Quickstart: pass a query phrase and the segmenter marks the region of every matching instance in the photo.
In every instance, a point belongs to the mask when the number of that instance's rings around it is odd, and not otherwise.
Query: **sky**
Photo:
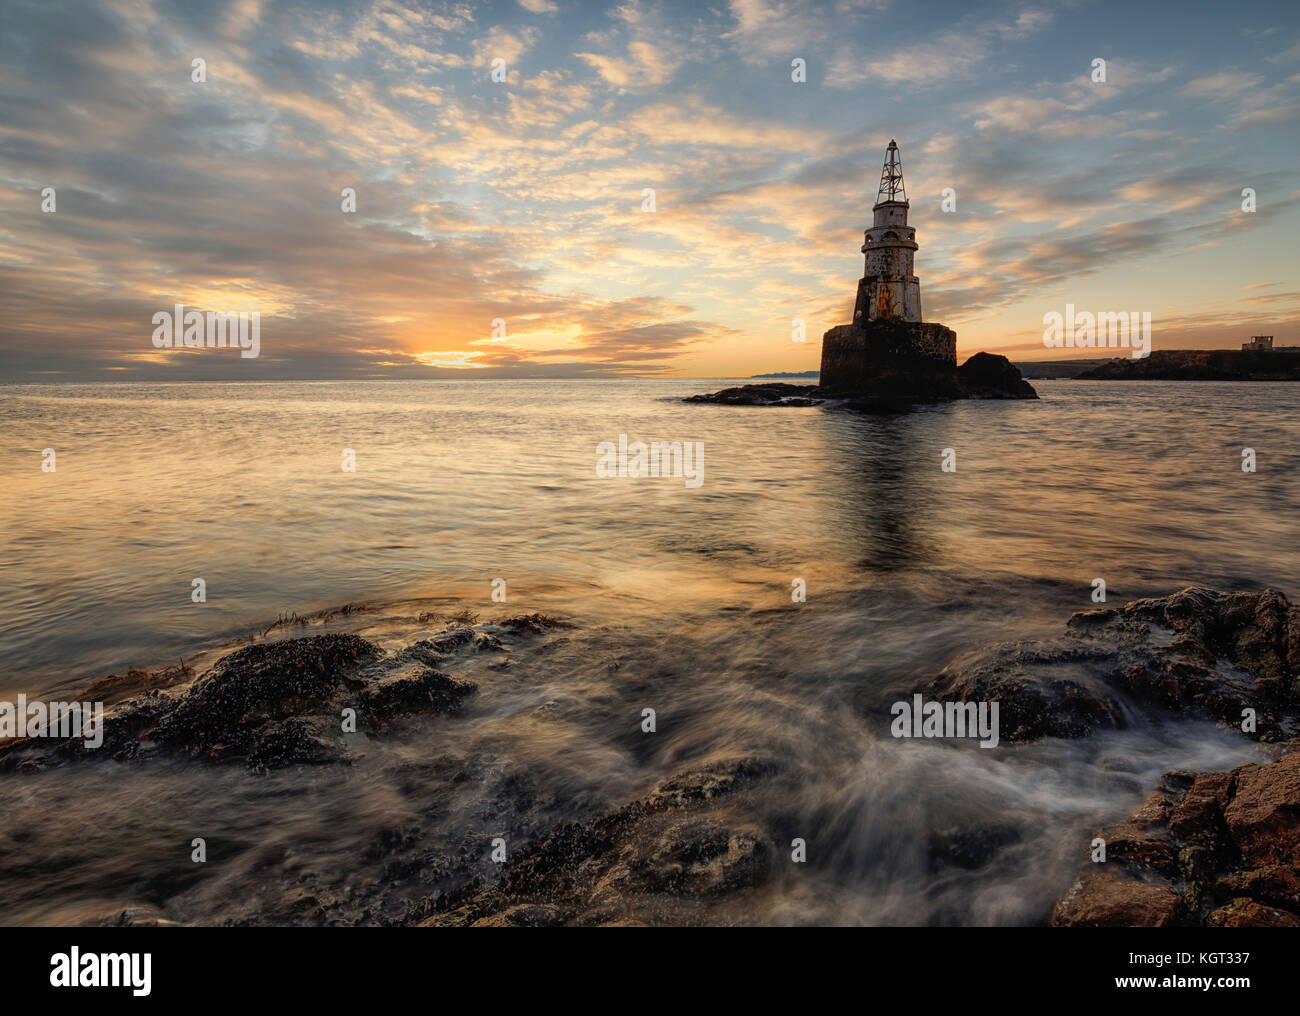
[[[562,0],[456,3],[235,0],[6,0],[0,7],[0,381],[640,377],[726,377],[817,368],[823,331],[850,320],[884,149],[897,138],[916,239],[924,318],[956,329],[959,358],[984,348],[1024,361],[1072,354],[1043,347],[1044,314],[1078,310],[1152,313],[1152,349],[1235,347],[1257,333],[1300,344],[1300,4],[1287,2],[1056,3],[758,0],[597,3]],[[178,304],[202,311],[259,313],[261,353],[154,348],[154,315]],[[1243,210],[1243,188],[1255,192],[1255,211]]]

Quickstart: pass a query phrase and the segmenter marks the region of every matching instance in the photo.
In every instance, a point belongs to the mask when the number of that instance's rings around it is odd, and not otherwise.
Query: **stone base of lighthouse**
[[[958,380],[956,354],[956,333],[942,324],[904,321],[895,319],[878,319],[834,327],[824,333],[819,384],[822,391],[905,399],[947,398],[962,397],[962,388]]]

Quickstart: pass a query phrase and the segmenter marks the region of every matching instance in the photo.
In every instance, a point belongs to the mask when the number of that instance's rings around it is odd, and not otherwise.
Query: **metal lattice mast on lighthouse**
[[[896,141],[891,139],[886,151],[876,203],[873,207],[873,224],[864,232],[865,240],[861,250],[865,257],[864,277],[860,281],[853,319],[855,323],[862,321],[893,320],[921,322],[920,281],[913,273],[914,252],[919,248],[915,241],[915,230],[907,225],[908,202],[905,189],[901,162]]]
[[[892,138],[886,151],[877,201],[879,202],[900,200],[907,203],[907,198],[903,178],[901,162],[896,141]]]

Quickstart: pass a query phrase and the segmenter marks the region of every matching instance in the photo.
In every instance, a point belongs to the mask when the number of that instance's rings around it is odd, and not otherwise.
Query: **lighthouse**
[[[789,398],[788,385],[756,385],[687,399],[726,404],[774,404],[774,400],[800,405],[824,398],[845,399],[844,404],[860,407],[887,407],[899,404],[969,398],[1036,399],[1038,394],[1004,355],[979,352],[957,367],[956,332],[941,323],[922,321],[919,280],[913,273],[917,246],[914,229],[907,224],[909,207],[898,144],[892,138],[886,149],[871,225],[866,229],[861,251],[865,257],[864,275],[858,282],[852,322],[831,327],[823,334],[818,385],[807,400]],[[849,201],[860,207],[860,198],[846,201],[845,239],[851,238],[857,227],[847,222]]]
[[[874,221],[865,231],[865,239],[861,250],[865,257],[864,276],[859,283],[853,321],[899,320],[909,322],[922,322],[919,279],[913,274],[913,259],[918,246],[915,240],[915,231],[907,222],[909,208],[897,142],[892,138],[885,153],[877,199],[872,209]]]
[[[820,383],[825,390],[888,399],[915,399],[963,397],[957,374],[955,332],[938,322],[923,322],[919,280],[914,273],[915,231],[908,223],[909,208],[898,144],[891,139],[886,150],[871,224],[865,231],[861,251],[865,258],[864,275],[858,282],[852,322],[829,329],[823,336]]]

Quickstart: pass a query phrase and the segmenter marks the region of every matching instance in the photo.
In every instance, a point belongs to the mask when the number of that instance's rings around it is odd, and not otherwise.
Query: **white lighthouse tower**
[[[912,273],[917,244],[907,221],[909,207],[896,140],[891,140],[887,147],[872,224],[864,233],[865,272],[858,283],[853,322],[833,327],[823,334],[820,380],[821,388],[884,400],[965,398],[956,363],[956,332],[940,323],[922,321],[919,279]],[[1030,397],[997,382],[989,387],[1002,393],[997,397]]]
[[[891,138],[885,155],[877,201],[873,208],[873,223],[865,232],[865,241],[861,249],[866,258],[864,276],[860,281],[853,319],[854,323],[882,320],[917,322],[922,321],[919,280],[913,273],[913,258],[918,246],[915,240],[915,230],[907,225],[908,204],[897,143]]]

